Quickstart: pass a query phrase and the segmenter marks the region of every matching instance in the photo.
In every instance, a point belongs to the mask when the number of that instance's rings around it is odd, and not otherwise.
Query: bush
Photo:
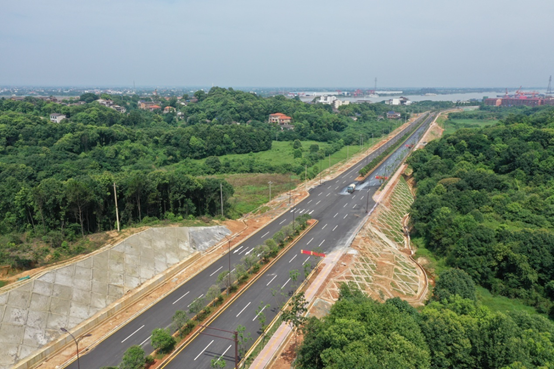
[[[143,369],[145,362],[145,354],[143,349],[139,346],[135,345],[130,347],[125,352],[123,357],[122,362],[119,366],[119,369]]]
[[[440,274],[435,286],[433,297],[436,300],[441,301],[447,299],[451,296],[458,295],[464,298],[476,301],[476,294],[474,281],[469,274],[462,270],[458,269],[447,269]]]
[[[175,346],[176,342],[174,338],[170,334],[169,330],[159,328],[153,330],[151,338],[151,343],[153,348],[158,350],[161,353],[167,353],[173,350]]]

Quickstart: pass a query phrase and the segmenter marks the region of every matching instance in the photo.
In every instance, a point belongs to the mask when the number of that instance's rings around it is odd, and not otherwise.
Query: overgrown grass
[[[502,296],[494,296],[485,288],[477,286],[476,291],[477,298],[480,303],[495,312],[525,311],[530,314],[540,314],[533,307],[526,305],[518,299],[514,299]]]
[[[415,237],[410,240],[417,246],[417,250],[414,256],[414,260],[420,257],[426,258],[430,264],[425,265],[425,269],[434,275],[429,276],[432,277],[439,274],[443,271],[449,268],[443,258],[438,257],[431,251],[425,247],[424,239]]]
[[[297,186],[300,182],[299,177],[282,174],[246,173],[238,174],[217,175],[218,178],[223,178],[233,185],[235,192],[233,196],[229,201],[233,208],[231,216],[235,218],[239,217],[243,214],[251,212],[265,203],[269,201],[269,186],[268,182],[272,181],[271,190],[272,199]]]
[[[539,314],[534,307],[526,305],[518,299],[514,299],[503,296],[493,296],[490,291],[483,287],[476,285],[476,293],[477,299],[482,305],[487,307],[492,311],[497,312],[524,311],[530,314]],[[423,239],[419,238],[413,238],[412,242],[417,245],[418,249],[413,258],[424,257],[430,262],[426,267],[426,271],[430,271],[434,274],[431,277],[438,275],[443,271],[450,268],[447,266],[444,258],[437,257],[433,252],[424,247]]]
[[[272,146],[270,150],[246,154],[232,154],[219,156],[220,161],[229,160],[243,160],[251,156],[259,161],[274,165],[293,164],[301,163],[302,158],[294,158],[293,142],[289,141],[273,141]],[[367,141],[362,147],[359,145],[350,145],[345,147],[331,155],[331,166],[348,158],[357,153],[362,149],[366,149],[381,138],[374,138]],[[303,153],[308,153],[311,145],[317,144],[322,151],[329,146],[329,144],[315,141],[301,141]],[[315,164],[321,170],[326,170],[329,166],[329,156]],[[206,159],[199,159],[198,162],[202,162]]]
[[[496,124],[499,120],[487,119],[449,119],[444,121],[442,126],[445,130],[444,134],[448,134],[453,133],[458,130],[464,128],[481,128],[492,125]]]

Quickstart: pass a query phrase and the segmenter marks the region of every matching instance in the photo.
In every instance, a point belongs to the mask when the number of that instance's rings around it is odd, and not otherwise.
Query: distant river
[[[436,101],[453,101],[451,102],[464,101],[474,99],[481,101],[484,97],[488,97],[492,98],[498,95],[502,95],[505,93],[498,91],[492,91],[488,92],[471,93],[449,94],[442,94],[431,96],[402,94],[404,95],[381,95],[378,97],[349,97],[337,96],[341,100],[347,100],[353,102],[360,100],[369,100],[372,102],[378,102],[402,96],[408,97],[412,101],[423,101],[427,100]],[[307,97],[301,97],[301,100],[307,102],[313,100],[314,96]],[[545,90],[538,90],[539,93],[545,93]],[[514,91],[509,91],[510,95],[514,93]]]

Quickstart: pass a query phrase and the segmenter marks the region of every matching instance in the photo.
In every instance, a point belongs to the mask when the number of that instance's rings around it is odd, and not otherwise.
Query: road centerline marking
[[[286,286],[291,279],[289,278],[284,284],[281,288],[282,289]]]
[[[337,224],[333,229],[332,231],[334,232],[338,226]]]
[[[216,270],[211,274],[210,273],[210,277],[217,273],[217,272],[223,268],[223,266],[222,266]]]
[[[245,249],[243,250],[238,254],[240,255],[246,251],[247,249],[248,251],[248,247],[245,247],[247,248],[243,248]]]
[[[269,231],[267,232],[263,235],[261,237],[262,239],[269,234]]]
[[[193,304],[191,303],[195,303],[193,302],[199,299],[205,295],[203,294],[202,293],[199,297],[194,300],[188,305],[187,306],[187,307],[191,307],[189,306]]]
[[[234,254],[241,250],[244,246],[241,246],[232,253]]]
[[[263,311],[268,305],[265,305],[256,315],[252,321],[256,321],[255,320]]]
[[[347,214],[346,213],[343,219],[347,219],[345,218],[349,215]]]
[[[295,254],[291,260],[288,262],[291,263],[297,256],[297,254]]]
[[[191,292],[189,291],[187,292],[172,303],[173,304],[177,303],[179,301]]]
[[[327,197],[332,193],[329,193],[325,196]]]
[[[207,349],[214,341],[213,339],[195,358],[194,361],[196,361]]]
[[[237,317],[252,303],[250,302],[235,316]]]
[[[129,335],[128,337],[121,341],[121,343],[123,343],[136,333],[141,330],[144,326],[143,324],[142,326]]]
[[[311,238],[310,241],[308,241],[307,245],[309,245],[312,241],[314,238]]]
[[[267,284],[266,286],[270,286],[269,285],[277,276],[276,274]]]
[[[334,217],[332,218],[334,218],[340,213],[336,213]]]
[[[322,228],[323,229],[329,224],[325,224]]]
[[[325,239],[320,243],[319,248],[325,241]]]
[[[285,222],[286,220],[287,219],[283,219],[279,224],[279,225]]]
[[[301,264],[303,265],[308,261],[310,257],[305,258],[307,259]]]
[[[314,205],[318,205],[321,201],[319,201]]]
[[[308,204],[314,200],[310,200],[307,204]]]
[[[141,346],[145,344],[151,337],[151,335],[145,339],[139,346]]]
[[[228,351],[232,346],[233,345],[229,345],[229,346],[218,359],[216,362],[216,363],[222,359],[222,358]]]

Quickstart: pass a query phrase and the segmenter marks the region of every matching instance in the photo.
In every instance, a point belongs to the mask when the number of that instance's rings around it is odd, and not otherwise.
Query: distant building
[[[139,109],[152,111],[156,109],[161,109],[161,107],[155,103],[153,102],[143,101],[139,101],[138,104]]]
[[[410,105],[413,103],[407,98],[406,97],[402,97],[398,98],[389,99],[386,104],[393,105]]]
[[[164,114],[171,113],[171,112],[175,112],[176,109],[175,108],[170,106],[166,106],[163,111]]]
[[[335,96],[322,96],[315,102],[319,103],[332,105],[337,99],[337,97]]]
[[[114,106],[111,106],[111,108],[119,112],[120,113],[126,113],[126,108],[116,105],[112,105]]]
[[[292,122],[292,118],[282,113],[277,113],[273,114],[269,114],[269,123],[274,123],[278,124],[281,128],[281,130],[287,129],[289,130],[294,129],[294,126],[290,124]]]
[[[386,115],[387,119],[397,119],[401,118],[401,114],[393,111],[388,111]]]
[[[333,105],[332,103],[334,109],[338,109],[340,106],[345,105],[349,105],[350,103],[350,101],[341,101],[343,100],[335,99],[337,100],[333,101]]]
[[[61,114],[57,113],[51,113],[50,116],[50,121],[57,123],[59,123],[64,119],[66,119],[66,115]]]
[[[534,107],[544,105],[554,105],[554,100],[535,97],[529,98],[506,97],[504,98],[489,98],[484,101],[485,105],[492,106],[510,107],[513,106],[529,106]]]

